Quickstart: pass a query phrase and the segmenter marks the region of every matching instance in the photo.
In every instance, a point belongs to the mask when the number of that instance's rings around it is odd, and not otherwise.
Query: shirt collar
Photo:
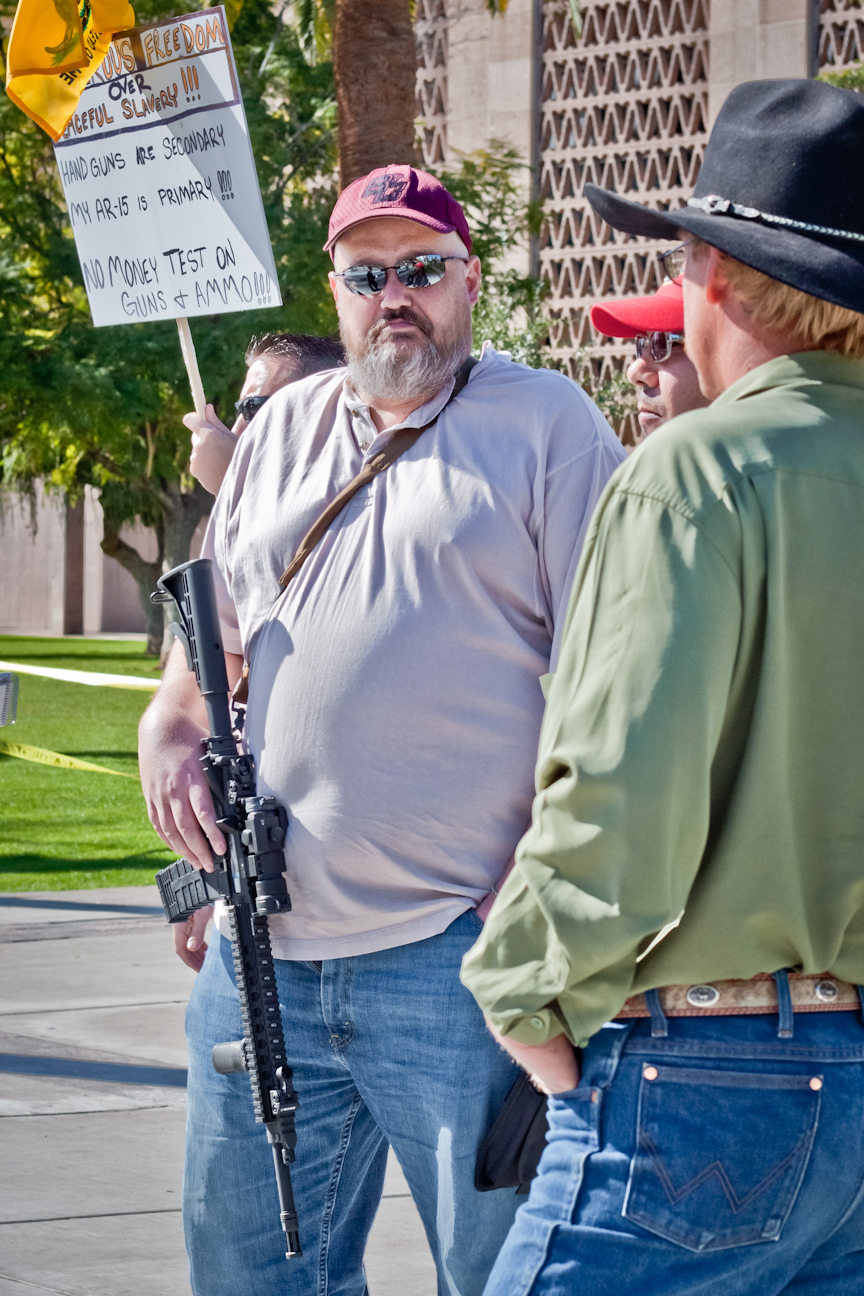
[[[835,352],[820,350],[792,354],[775,358],[755,368],[736,381],[712,403],[718,405],[744,399],[765,390],[780,387],[802,387],[825,383],[864,388],[864,361],[841,355]]]
[[[385,434],[388,438],[401,429],[419,427],[435,418],[445,405],[453,390],[455,379],[449,381],[434,397],[416,409],[402,422],[386,429]],[[369,405],[359,397],[346,376],[343,388],[346,406],[351,414],[374,427]]]
[[[354,434],[363,451],[365,457],[369,457],[389,441],[396,432],[406,429],[421,427],[435,419],[447,403],[455,385],[455,377],[446,383],[433,398],[417,408],[402,422],[379,432],[373,421],[368,404],[362,401],[346,376],[343,382],[343,394]],[[492,357],[495,353],[487,342],[483,347],[479,363]],[[365,435],[359,435],[362,430]]]

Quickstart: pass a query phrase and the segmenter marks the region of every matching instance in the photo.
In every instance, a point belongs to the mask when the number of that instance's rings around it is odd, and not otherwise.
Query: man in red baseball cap
[[[597,331],[607,336],[636,339],[636,357],[627,369],[627,378],[638,390],[638,422],[645,437],[670,419],[691,410],[707,406],[709,402],[700,389],[696,369],[684,350],[684,321],[683,290],[680,281],[667,280],[656,293],[646,297],[628,298],[594,305],[590,312],[591,323]]]
[[[479,1296],[519,1204],[520,1179],[501,1173],[475,1188],[476,1153],[520,1074],[484,1027],[482,1014],[459,978],[460,960],[476,938],[532,809],[534,761],[544,703],[540,679],[550,671],[579,554],[595,503],[625,452],[582,388],[558,372],[526,368],[486,344],[473,360],[471,322],[482,276],[464,213],[438,179],[408,166],[389,166],[350,184],[334,208],[327,245],[347,367],[301,379],[271,396],[239,441],[217,500],[203,552],[213,559],[229,676],[249,665],[245,737],[262,783],[289,811],[284,857],[293,912],[270,919],[275,972],[299,1103],[294,1185],[303,1255],[285,1263],[269,1146],[254,1118],[245,1077],[218,1075],[209,1063],[212,1046],[241,1032],[223,915],[207,950],[203,910],[179,931],[178,954],[200,972],[186,1018],[190,1063],[184,1205],[194,1296],[364,1294],[363,1250],[381,1195],[389,1144],[400,1160],[434,1254],[439,1290],[451,1296]],[[150,815],[166,841],[204,868],[224,845],[199,764],[198,694],[182,655],[174,655],[141,730],[141,769]]]

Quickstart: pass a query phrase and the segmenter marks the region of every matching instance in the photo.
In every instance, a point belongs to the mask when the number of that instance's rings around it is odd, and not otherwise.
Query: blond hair
[[[723,253],[723,272],[730,282],[748,320],[763,329],[794,335],[794,351],[828,350],[856,358],[864,358],[864,315],[795,289]],[[693,253],[699,257],[708,245],[701,240],[693,239]]]

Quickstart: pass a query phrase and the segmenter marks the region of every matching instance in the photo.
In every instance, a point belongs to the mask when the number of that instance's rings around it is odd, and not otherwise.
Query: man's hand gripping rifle
[[[214,872],[207,874],[181,859],[158,873],[156,878],[169,923],[185,922],[193,912],[221,898],[227,905],[244,1032],[244,1040],[213,1047],[213,1066],[220,1074],[249,1071],[256,1120],[264,1124],[273,1152],[288,1259],[302,1254],[289,1167],[296,1144],[295,1116],[298,1100],[286,1058],[268,926],[268,915],[290,911],[291,904],[283,874],[287,814],[274,798],[256,796],[254,761],[240,752],[232,728],[228,694],[229,690],[210,560],[197,560],[181,565],[161,577],[152,602],[176,602],[182,623],[171,628],[184,645],[189,669],[194,671],[207,711],[210,737],[201,742],[205,752],[200,759],[214,800],[218,825],[227,838],[230,847],[226,856],[214,856]]]

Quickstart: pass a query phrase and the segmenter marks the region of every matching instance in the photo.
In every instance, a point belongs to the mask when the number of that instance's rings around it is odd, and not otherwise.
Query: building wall
[[[43,491],[42,483],[36,482],[33,499],[8,492],[0,493],[0,547],[2,554],[0,565],[0,633],[17,633],[24,629],[58,635],[64,634],[65,580],[65,502],[63,497]]]
[[[143,632],[146,626],[137,583],[116,560],[103,555],[101,580],[102,598],[102,611],[101,628],[103,632]],[[132,526],[126,525],[121,530],[121,538],[136,549],[144,560],[154,561],[159,551],[155,532],[138,521]]]
[[[82,557],[83,577],[82,620],[82,632],[87,636],[104,630],[103,611],[106,606],[104,596],[104,570],[109,565],[118,566],[103,554],[100,545],[103,534],[103,517],[97,491],[87,486],[83,503],[84,511],[84,540]]]
[[[83,634],[84,619],[85,543],[85,517],[84,500],[79,500],[74,506],[67,501],[65,511],[65,534],[64,557],[65,566],[63,630],[65,634],[78,635]]]
[[[418,54],[417,107],[424,163],[432,167],[458,165],[459,155],[485,147],[491,140],[502,140],[517,147],[529,163],[534,153],[534,135],[536,128],[537,53],[541,0],[510,0],[505,14],[491,15],[485,0],[417,0],[415,24]]]
[[[626,0],[611,6],[606,0],[582,0],[583,31],[577,40],[566,0],[545,0],[544,9],[541,103],[541,192],[546,213],[540,252],[541,273],[550,288],[549,307],[554,320],[550,350],[563,369],[578,379],[589,360],[598,381],[621,367],[632,353],[632,346],[594,335],[587,312],[596,300],[653,292],[663,277],[656,254],[663,244],[630,237],[611,229],[593,212],[583,195],[588,181],[660,210],[682,205],[690,195],[701,165],[707,134],[709,75],[709,0]],[[635,420],[624,430],[626,440],[638,440],[639,430]]]
[[[11,493],[0,494],[0,543],[3,560],[0,564],[0,633],[74,634],[137,633],[145,631],[145,620],[136,582],[118,562],[104,554],[100,546],[103,533],[103,518],[97,492],[88,487],[81,502],[73,509],[62,496],[45,491],[37,483],[32,511],[29,497]],[[121,528],[121,537],[149,561],[155,560],[158,551],[155,532],[139,523]],[[191,544],[191,558],[199,555],[207,520],[200,522]]]
[[[535,181],[547,215],[534,263],[549,287],[548,307],[553,318],[550,351],[556,361],[576,378],[588,363],[598,381],[624,366],[633,348],[595,335],[587,315],[593,301],[652,292],[659,284],[658,244],[622,236],[597,219],[581,195],[588,180],[665,211],[685,204],[696,182],[711,124],[733,86],[750,79],[808,76],[826,68],[839,70],[864,60],[864,9],[859,0],[595,0],[582,0],[583,33],[575,38],[567,0],[511,0],[504,15],[490,16],[484,0],[418,0],[418,113],[423,119],[424,159],[433,168],[500,137],[516,145],[535,168]],[[625,439],[638,439],[636,423],[623,430]]]
[[[449,42],[446,0],[415,0],[415,30],[417,41],[417,111],[424,165],[435,168],[444,164],[447,148],[447,71]]]
[[[864,60],[864,11],[859,0],[810,0],[818,10],[818,29],[814,33],[818,49],[817,60],[819,71],[841,71]]]
[[[719,110],[731,90],[742,82],[750,80],[808,76],[810,71],[811,19],[812,0],[711,0],[710,42],[711,54],[711,75],[709,93],[709,126],[713,124]]]

